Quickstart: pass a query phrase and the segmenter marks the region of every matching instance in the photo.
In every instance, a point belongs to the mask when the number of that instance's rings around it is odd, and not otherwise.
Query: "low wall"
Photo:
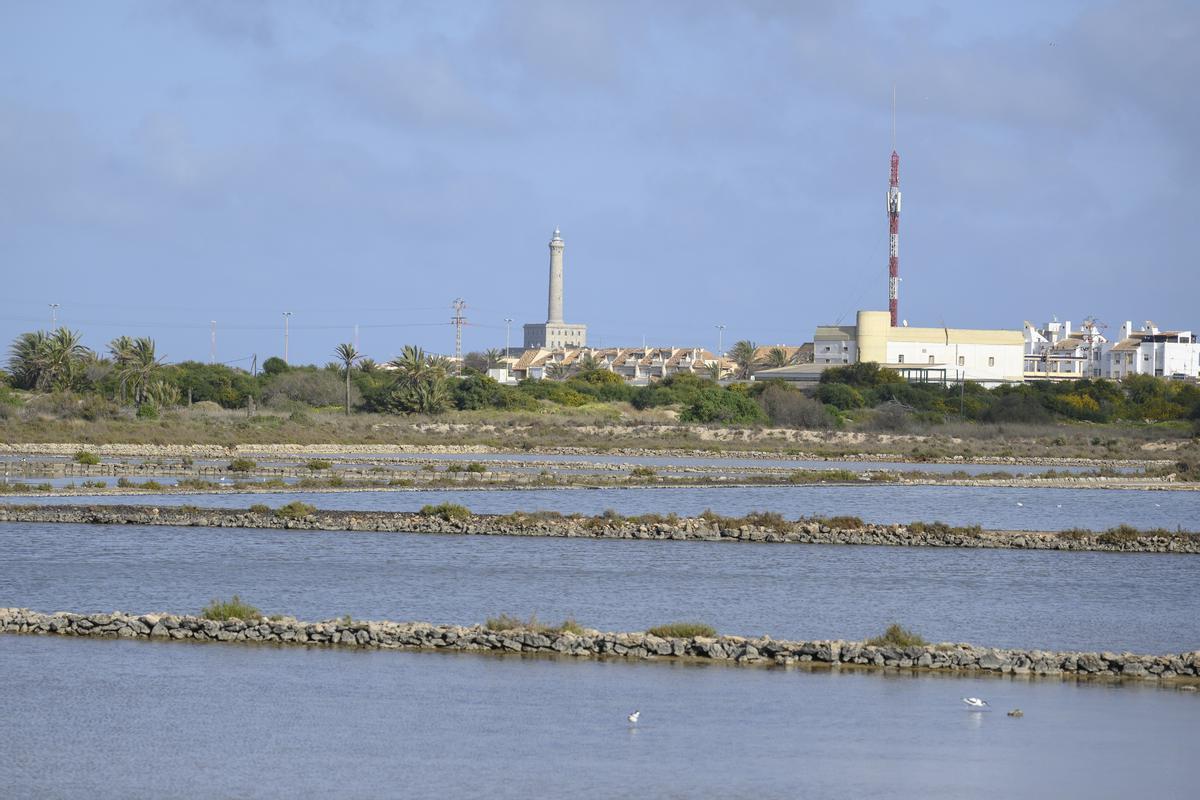
[[[16,504],[0,506],[0,522],[152,525],[345,531],[432,533],[447,534],[784,543],[990,548],[1200,554],[1200,534],[1179,534],[1126,537],[1100,533],[1086,535],[1048,532],[994,531],[961,528],[916,530],[907,525],[867,524],[860,528],[833,528],[819,521],[794,522],[774,527],[745,524],[732,524],[699,517],[652,523],[601,517],[565,517],[536,515],[474,515],[461,520],[408,512],[318,511],[295,518],[268,511],[122,505],[48,505]]]
[[[265,642],[283,645],[389,649],[411,649],[542,654],[589,658],[614,657],[636,660],[674,659],[719,662],[743,665],[815,665],[1028,675],[1126,678],[1153,681],[1194,682],[1200,674],[1200,652],[1160,655],[1061,652],[982,648],[966,644],[895,647],[844,641],[794,641],[728,636],[715,637],[663,638],[644,633],[605,633],[585,629],[581,634],[535,630],[494,631],[481,626],[468,627],[422,623],[347,621],[303,622],[291,618],[217,621],[197,617],[162,614],[46,614],[18,608],[0,608],[0,631],[7,633],[116,638],[229,642]]]

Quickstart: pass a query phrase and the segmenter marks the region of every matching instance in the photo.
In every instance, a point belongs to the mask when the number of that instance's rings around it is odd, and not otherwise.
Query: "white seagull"
[[[637,724],[640,716],[640,710],[635,710],[634,712],[630,713],[627,717],[628,722],[632,724]]]
[[[977,697],[967,697],[962,698],[962,702],[972,709],[981,709],[985,708],[989,705],[987,701]]]
[[[1015,504],[1019,507],[1023,507],[1024,503],[1019,501]]]

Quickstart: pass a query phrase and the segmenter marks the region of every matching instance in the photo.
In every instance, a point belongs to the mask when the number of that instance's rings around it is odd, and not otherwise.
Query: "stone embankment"
[[[505,630],[412,622],[333,620],[309,623],[291,618],[216,621],[198,617],[159,613],[135,615],[118,612],[101,614],[43,613],[17,608],[0,608],[0,630],[6,633],[140,639],[275,643],[281,645],[385,649],[406,649],[538,654],[588,658],[614,657],[635,660],[693,660],[748,665],[797,665],[828,666],[1052,676],[1099,677],[1192,683],[1200,676],[1200,651],[1176,654],[1087,653],[985,648],[964,644],[945,644],[901,647],[850,641],[791,641],[737,636],[665,638],[646,633],[606,633],[582,628],[580,633],[525,629]]]
[[[693,541],[945,547],[1200,554],[1200,534],[1138,531],[1080,532],[995,531],[947,526],[940,523],[878,524],[831,520],[784,521],[776,515],[755,515],[738,519],[710,516],[648,519],[613,516],[563,516],[548,513],[458,516],[454,511],[431,513],[360,511],[331,511],[290,508],[267,510],[202,509],[193,506],[166,507],[123,505],[12,505],[0,505],[0,522],[148,525],[341,531]],[[758,524],[764,516],[777,516],[774,522]]]
[[[1179,448],[1175,442],[1160,443],[1156,451],[1147,450],[1145,458],[1125,459],[1051,456],[955,456],[913,459],[904,451],[871,452],[867,449],[876,444],[927,444],[929,436],[879,435],[873,439],[865,433],[789,431],[815,446],[812,452],[793,448],[787,451],[754,449],[652,448],[632,446],[612,446],[601,449],[576,446],[534,446],[517,448],[478,444],[338,444],[242,444],[229,446],[210,444],[162,444],[65,442],[49,443],[0,443],[0,454],[72,456],[83,448],[105,458],[227,459],[235,457],[296,458],[341,456],[362,459],[393,457],[402,454],[415,456],[507,454],[524,457],[540,455],[574,455],[610,457],[662,457],[810,461],[898,462],[1044,466],[1049,468],[1070,466],[1128,468],[1169,467],[1175,460],[1163,459],[1159,450],[1171,452]],[[849,452],[828,452],[823,447],[831,443],[856,446]],[[694,425],[662,430],[655,428],[655,434],[680,434],[694,429]],[[613,429],[584,429],[600,438]],[[495,432],[494,426],[483,426],[482,433]],[[951,440],[950,445],[961,444],[961,440]]]

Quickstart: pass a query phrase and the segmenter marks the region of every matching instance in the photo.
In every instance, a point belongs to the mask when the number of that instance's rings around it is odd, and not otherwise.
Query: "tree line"
[[[377,364],[348,343],[337,344],[327,365],[290,366],[278,357],[268,358],[257,375],[232,366],[188,361],[168,365],[151,338],[120,336],[99,353],[82,345],[79,333],[61,328],[20,334],[9,347],[8,374],[0,373],[0,412],[21,402],[14,389],[56,399],[55,409],[86,418],[118,415],[122,408],[133,408],[142,417],[156,417],[159,410],[187,403],[210,402],[231,410],[261,404],[277,409],[339,408],[345,413],[437,414],[452,410],[534,411],[543,406],[580,407],[598,403],[627,403],[636,409],[673,408],[681,421],[723,424],[772,424],[811,428],[837,427],[850,421],[897,429],[915,421],[934,425],[952,418],[984,422],[1120,421],[1200,421],[1200,387],[1193,383],[1137,375],[1118,382],[1098,380],[1029,383],[988,389],[968,381],[964,386],[907,383],[897,372],[869,363],[827,368],[815,389],[801,390],[778,381],[718,382],[719,370],[677,374],[645,386],[632,386],[588,353],[569,365],[554,364],[546,380],[524,380],[512,386],[488,378],[486,371],[504,363],[500,349],[468,354],[458,373],[450,361],[409,344],[386,365]],[[756,345],[744,340],[730,349],[733,378],[749,376],[762,362]],[[767,356],[785,360],[788,354],[781,349]]]

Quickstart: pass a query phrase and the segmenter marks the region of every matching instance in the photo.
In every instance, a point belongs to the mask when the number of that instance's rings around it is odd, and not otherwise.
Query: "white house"
[[[1098,324],[1093,319],[1087,319],[1078,331],[1074,331],[1070,321],[1061,323],[1056,320],[1039,329],[1029,322],[1025,321],[1024,332],[1025,343],[1024,374],[1026,380],[1073,380],[1102,377],[1104,373],[1104,351],[1108,340],[1100,333]]]

